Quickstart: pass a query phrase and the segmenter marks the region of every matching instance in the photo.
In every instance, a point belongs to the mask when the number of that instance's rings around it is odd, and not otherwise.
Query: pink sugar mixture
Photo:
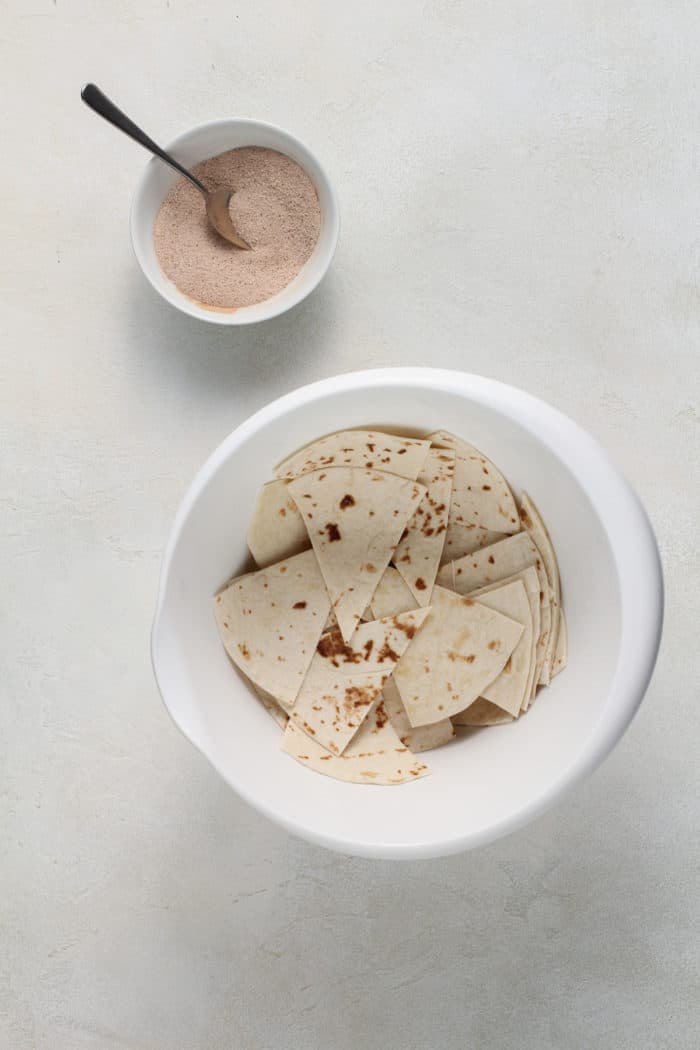
[[[315,187],[306,172],[294,161],[282,153],[262,147],[243,147],[205,160],[191,170],[210,189],[225,187],[235,191],[229,207],[234,227],[251,246],[251,251],[240,250],[223,239],[208,225],[202,195],[184,178],[179,178],[163,201],[156,218],[154,229],[155,250],[163,271],[185,295],[203,305],[221,309],[234,309],[260,303],[282,290],[299,272],[312,253],[320,234],[321,212]]]

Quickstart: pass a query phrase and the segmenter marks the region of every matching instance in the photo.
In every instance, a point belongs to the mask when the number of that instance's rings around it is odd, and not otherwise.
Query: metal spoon
[[[206,211],[209,222],[222,237],[240,249],[251,250],[251,246],[236,232],[230,216],[229,204],[234,191],[220,189],[210,192],[196,177],[162,149],[138,127],[104,95],[96,85],[89,83],[81,90],[81,97],[86,104],[101,116],[161,159],[185,177],[198,189],[205,199]]]

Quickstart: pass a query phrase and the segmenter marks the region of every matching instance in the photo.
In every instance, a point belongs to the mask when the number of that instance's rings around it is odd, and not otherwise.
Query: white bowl
[[[208,459],[195,478],[177,514],[165,554],[152,640],[152,661],[162,697],[176,724],[244,800],[295,834],[346,853],[383,858],[429,857],[456,852],[502,836],[534,818],[604,759],[629,724],[645,692],[655,662],[662,624],[663,584],[656,542],[641,504],[599,445],[573,422],[548,405],[515,388],[469,374],[429,369],[388,369],[338,376],[300,389],[268,405],[237,428]],[[484,450],[502,468],[518,494],[525,487],[543,512],[558,554],[569,635],[569,665],[539,697],[527,716],[510,725],[479,730],[425,756],[434,775],[403,786],[350,785],[314,774],[280,751],[278,729],[232,668],[218,638],[212,610],[212,594],[246,562],[245,532],[256,492],[281,457],[326,431],[361,426],[454,431]]]
[[[249,118],[231,118],[202,124],[183,134],[164,148],[188,169],[201,161],[231,149],[244,146],[266,147],[282,152],[298,163],[310,177],[317,191],[322,217],[320,236],[311,257],[292,281],[277,294],[261,303],[231,311],[208,309],[184,295],[163,272],[156,256],[153,237],[154,224],[160,205],[179,175],[155,156],[149,162],[137,187],[132,205],[130,223],[134,251],[143,272],[153,287],[163,298],[186,314],[218,325],[244,325],[272,318],[295,306],[314,290],[325,274],[333,257],[339,232],[339,209],[334,189],[319,161],[302,142],[286,131],[273,125]]]

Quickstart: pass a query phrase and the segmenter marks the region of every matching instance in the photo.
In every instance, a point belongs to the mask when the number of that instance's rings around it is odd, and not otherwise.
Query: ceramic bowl
[[[234,430],[197,473],[177,514],[165,554],[152,639],[152,660],[162,696],[175,723],[238,793],[254,807],[295,834],[340,851],[369,857],[412,858],[450,854],[498,838],[530,821],[558,799],[603,759],[625,731],[644,695],[655,662],[662,624],[663,584],[656,542],[643,508],[601,447],[575,423],[547,404],[515,388],[472,375],[429,369],[390,369],[339,376],[300,389],[269,404]],[[281,752],[279,729],[231,666],[217,635],[212,608],[213,593],[247,562],[245,535],[256,492],[281,457],[327,431],[362,426],[427,432],[440,428],[460,434],[485,452],[502,468],[517,494],[525,487],[545,517],[558,555],[569,637],[569,665],[538,698],[526,716],[511,724],[471,731],[447,746],[425,754],[433,775],[402,786],[351,785],[317,775]]]
[[[219,325],[246,325],[275,317],[296,305],[312,292],[323,278],[332,260],[339,232],[339,210],[335,192],[320,162],[302,142],[288,132],[271,124],[248,118],[231,118],[202,124],[181,135],[164,148],[189,169],[203,160],[234,148],[245,146],[267,147],[286,154],[305,170],[316,187],[322,214],[321,232],[313,253],[296,277],[279,293],[259,304],[230,311],[208,309],[184,295],[162,271],[155,252],[153,237],[154,224],[160,205],[179,175],[154,156],[148,163],[135,192],[130,219],[132,241],[136,257],[144,274],[155,290],[168,302],[186,314]]]

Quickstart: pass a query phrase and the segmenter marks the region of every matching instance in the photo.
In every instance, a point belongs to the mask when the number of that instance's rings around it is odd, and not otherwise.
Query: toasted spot
[[[415,586],[417,589],[422,591],[427,589],[427,583],[420,577],[415,580]]]
[[[245,660],[251,660],[251,655],[249,649],[245,643],[239,643],[238,648],[242,655]]]
[[[327,523],[325,527],[325,531],[327,532],[329,542],[333,542],[341,540],[341,534],[338,528],[337,523]]]
[[[307,606],[307,602],[305,601],[299,601],[295,603],[294,602],[293,609],[297,610],[301,610],[306,608]]]
[[[341,500],[339,505],[341,510],[344,510],[355,505],[355,500],[352,495],[346,494]]]

